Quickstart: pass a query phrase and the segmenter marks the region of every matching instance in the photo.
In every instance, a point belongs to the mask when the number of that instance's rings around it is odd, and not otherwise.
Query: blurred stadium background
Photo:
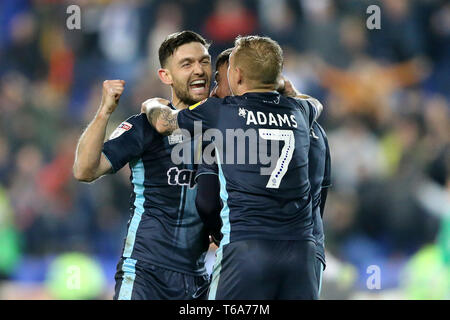
[[[72,176],[72,165],[77,139],[95,113],[101,97],[101,84],[104,79],[125,79],[126,89],[109,129],[140,110],[141,101],[154,96],[170,97],[169,91],[157,78],[158,46],[166,35],[184,29],[194,30],[212,41],[211,52],[213,58],[222,50],[231,46],[236,35],[259,34],[271,36],[283,46],[285,57],[284,74],[303,92],[319,98],[326,107],[320,122],[328,132],[332,154],[333,185],[325,213],[325,225],[328,265],[324,275],[322,299],[450,299],[450,150],[450,2],[437,0],[276,0],[243,0],[115,1],[1,0],[0,8],[0,299],[112,299],[114,274],[126,229],[130,191],[128,167],[91,185],[79,183]],[[373,3],[381,7],[381,30],[367,30],[367,7]],[[66,9],[72,3],[81,7],[81,30],[68,30]],[[380,270],[380,289],[372,288],[373,282],[373,270]],[[80,286],[69,277],[81,274]]]

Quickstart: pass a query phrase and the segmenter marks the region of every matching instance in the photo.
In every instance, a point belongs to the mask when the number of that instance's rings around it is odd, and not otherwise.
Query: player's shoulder
[[[137,128],[137,129],[150,130],[154,129],[150,124],[147,117],[145,113],[141,113],[130,116],[127,120],[124,121],[131,124]]]
[[[305,104],[309,104],[313,105],[321,102],[316,98],[306,94],[300,94],[294,97],[285,97],[288,99],[295,102],[295,103],[303,105]]]
[[[316,121],[314,122],[318,124],[317,125],[323,136],[326,137],[326,133],[324,128]]]
[[[202,108],[202,110],[205,106],[212,105],[222,104],[223,103],[223,99],[218,98],[214,97],[210,97],[205,99],[204,99],[188,107],[188,109],[192,111],[193,110]]]
[[[310,154],[316,153],[314,151],[314,150],[318,151],[319,149],[321,155],[324,154],[326,146],[325,145],[325,139],[324,132],[321,128],[321,127],[317,121],[313,121],[310,131],[310,137],[311,147]],[[314,156],[316,157],[319,155],[315,154]]]
[[[310,106],[314,109],[320,114],[323,109],[323,106],[321,102],[316,98],[305,94],[301,94],[293,98],[294,99],[299,103],[305,106]]]
[[[135,114],[128,117],[124,122],[127,122],[134,125],[138,125],[138,124],[142,123],[143,118],[147,118],[146,117],[145,113],[141,113],[139,114]]]
[[[141,114],[136,114],[129,117],[124,121],[122,121],[112,134],[115,136],[120,135],[126,132],[133,134],[137,132],[151,133],[155,130],[150,124],[145,113],[139,113]]]
[[[317,121],[316,119],[313,123],[313,127],[317,134],[321,136],[325,139],[327,138],[327,137],[326,133],[324,129]]]
[[[289,109],[299,111],[304,114],[307,114],[309,107],[306,101],[304,101],[295,97],[291,97],[281,96],[280,104]]]
[[[290,103],[298,107],[304,108],[307,106],[308,102],[307,96],[308,97],[310,96],[302,95],[302,96],[290,97],[285,97]]]

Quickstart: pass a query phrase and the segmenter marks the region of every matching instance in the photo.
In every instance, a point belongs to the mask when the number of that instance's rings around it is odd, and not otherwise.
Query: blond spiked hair
[[[252,35],[243,37],[239,36],[236,38],[234,52],[235,65],[241,69],[245,78],[250,82],[253,87],[264,86],[276,84],[283,68],[283,53],[281,48],[277,42],[267,37],[255,36]]]

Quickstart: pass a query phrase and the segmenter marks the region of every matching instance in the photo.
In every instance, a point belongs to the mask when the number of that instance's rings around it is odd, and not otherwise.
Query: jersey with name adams
[[[308,176],[308,154],[310,142],[309,134],[311,126],[317,115],[316,107],[310,101],[284,97],[276,92],[255,93],[223,98],[211,98],[178,113],[178,126],[193,135],[204,131],[203,140],[213,140],[212,144],[217,158],[223,208],[221,212],[223,237],[221,246],[230,242],[248,239],[298,240],[309,240],[314,241],[311,208],[312,204]],[[204,150],[204,158],[208,150],[207,146]]]

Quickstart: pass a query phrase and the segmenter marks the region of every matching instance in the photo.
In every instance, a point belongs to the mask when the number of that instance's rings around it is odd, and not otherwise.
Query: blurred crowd
[[[95,258],[104,268],[107,281],[111,284],[125,235],[131,189],[128,168],[91,184],[78,183],[72,176],[72,165],[77,139],[94,115],[100,102],[102,81],[106,79],[122,79],[126,80],[125,92],[108,128],[111,132],[121,121],[139,112],[142,101],[153,96],[170,97],[170,90],[157,79],[158,46],[168,34],[185,29],[196,31],[212,42],[210,50],[213,60],[223,49],[231,47],[236,35],[257,34],[270,36],[282,45],[285,58],[284,74],[300,91],[316,97],[324,104],[325,110],[319,121],[327,132],[331,146],[333,184],[325,210],[325,242],[330,264],[324,274],[323,298],[353,298],[355,292],[367,292],[368,265],[377,265],[381,271],[381,290],[401,290],[400,298],[427,298],[427,283],[450,283],[450,3],[443,0],[184,0],[81,1],[35,0],[1,0],[0,8],[0,298],[2,298],[1,281],[38,282],[45,280],[45,271],[54,256],[67,252],[81,252]],[[68,30],[66,7],[75,3],[81,7],[81,29]],[[381,7],[381,29],[369,30],[366,25],[368,6],[373,4]],[[416,262],[423,250],[435,250],[436,254],[424,263]],[[444,288],[440,298],[450,298],[450,287]],[[442,266],[442,275],[436,279],[435,266]],[[419,272],[425,280],[421,282],[410,275]]]

